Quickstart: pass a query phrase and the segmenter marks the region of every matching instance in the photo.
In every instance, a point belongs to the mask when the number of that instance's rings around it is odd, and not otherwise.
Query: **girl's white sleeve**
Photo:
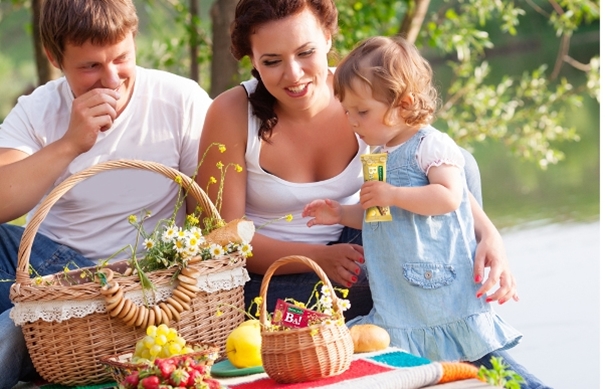
[[[445,164],[456,166],[461,169],[464,169],[465,160],[458,145],[445,133],[438,131],[434,131],[425,136],[421,141],[416,154],[416,157],[420,167],[427,176],[431,167],[438,166]]]

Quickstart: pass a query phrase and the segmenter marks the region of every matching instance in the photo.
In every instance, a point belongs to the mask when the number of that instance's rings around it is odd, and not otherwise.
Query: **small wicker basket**
[[[342,318],[342,311],[337,302],[337,297],[330,281],[321,268],[312,260],[303,256],[286,256],[273,263],[267,270],[261,284],[260,293],[262,300],[262,305],[260,315],[262,343],[261,348],[262,362],[266,373],[278,383],[293,383],[311,381],[337,375],[347,370],[351,363],[353,355],[353,342],[349,330],[345,325],[344,320],[333,320],[328,323],[315,324],[308,327],[275,331],[270,330],[270,323],[267,316],[266,297],[269,281],[273,274],[280,266],[292,263],[303,263],[315,271],[323,282],[331,290],[333,307]]]
[[[70,386],[96,384],[111,380],[111,376],[99,359],[102,355],[120,355],[131,350],[135,344],[145,333],[145,328],[130,325],[106,311],[92,313],[82,317],[74,317],[60,321],[48,321],[40,318],[20,324],[33,365],[42,378],[52,383]],[[183,184],[189,186],[189,194],[193,196],[208,215],[219,218],[218,212],[203,190],[189,177],[175,169],[151,161],[121,160],[100,163],[69,177],[51,191],[38,208],[23,233],[19,249],[15,283],[11,286],[10,297],[16,306],[37,306],[44,303],[63,306],[73,303],[79,304],[103,300],[100,284],[94,280],[72,277],[78,282],[67,284],[37,285],[29,276],[29,259],[36,231],[48,213],[50,208],[61,196],[78,183],[98,173],[114,169],[140,169],[159,173],[174,181],[179,177]],[[200,290],[191,299],[189,306],[181,312],[178,319],[169,319],[170,324],[190,343],[205,343],[221,345],[220,352],[224,353],[224,344],[229,333],[244,320],[243,282],[211,292]],[[234,253],[221,259],[201,261],[188,265],[202,277],[214,277],[245,272],[246,258],[240,254]],[[157,288],[174,285],[174,268],[148,272],[148,277]],[[123,293],[140,292],[142,288],[137,276],[121,276],[119,285]],[[226,303],[242,309],[233,310],[218,318],[216,313],[220,306]],[[64,279],[65,274],[59,273],[48,277],[59,280]]]
[[[119,384],[129,375],[134,371],[138,371],[148,366],[145,364],[139,364],[131,363],[132,353],[126,353],[126,354],[106,356],[100,358],[101,363],[105,365],[108,370],[115,381]],[[202,344],[193,344],[192,347],[195,351],[191,353],[181,355],[172,357],[170,358],[181,358],[190,357],[198,364],[204,365],[208,367],[208,373],[210,372],[210,368],[218,357],[219,347],[214,345]]]

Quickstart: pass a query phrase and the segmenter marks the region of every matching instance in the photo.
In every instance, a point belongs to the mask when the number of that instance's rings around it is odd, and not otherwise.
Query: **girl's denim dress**
[[[435,216],[421,216],[396,207],[390,207],[393,221],[364,223],[362,236],[368,274],[374,305],[369,314],[349,321],[347,325],[373,323],[386,329],[391,336],[391,346],[401,348],[413,354],[440,361],[474,361],[495,350],[510,348],[518,343],[522,335],[499,317],[485,301],[485,297],[477,298],[476,293],[481,285],[473,282],[473,262],[476,246],[471,210],[465,182],[464,198],[458,210],[447,214]],[[422,129],[405,143],[388,155],[386,180],[389,184],[401,187],[408,187],[428,185],[428,178],[418,165],[415,154],[423,137],[431,131],[438,131],[430,126]]]

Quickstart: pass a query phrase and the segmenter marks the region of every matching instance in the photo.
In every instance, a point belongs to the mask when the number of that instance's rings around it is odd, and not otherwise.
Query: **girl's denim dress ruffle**
[[[444,215],[432,216],[423,216],[409,212],[397,207],[391,207],[393,222],[363,223],[363,242],[368,274],[374,305],[370,313],[348,321],[348,325],[372,323],[387,329],[391,338],[391,346],[401,348],[413,354],[440,361],[474,361],[495,350],[510,348],[517,344],[522,336],[519,332],[501,319],[485,301],[485,296],[477,298],[476,293],[480,286],[473,279],[473,265],[476,243],[468,192],[465,185],[463,200],[458,210]],[[424,128],[388,156],[386,178],[388,183],[400,187],[429,185],[428,178],[418,165],[415,154],[423,137],[431,131],[438,131],[430,126]]]

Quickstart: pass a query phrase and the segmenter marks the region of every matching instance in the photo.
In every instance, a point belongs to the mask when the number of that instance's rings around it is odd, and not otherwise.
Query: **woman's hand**
[[[490,234],[489,236],[485,236],[478,242],[475,257],[474,274],[475,282],[483,282],[484,268],[490,268],[489,275],[476,294],[478,298],[487,293],[495,286],[499,284],[499,288],[486,298],[486,302],[498,301],[499,304],[503,304],[512,298],[515,301],[519,301],[516,288],[516,283],[509,266],[501,236],[498,234]]]
[[[515,302],[519,300],[517,293],[515,280],[510,270],[502,238],[499,232],[480,206],[471,193],[469,197],[474,220],[477,245],[474,261],[474,279],[476,283],[483,282],[485,268],[490,268],[489,276],[477,292],[477,299],[490,291],[494,286],[499,285],[499,288],[486,298],[486,302],[498,301],[499,304],[503,304],[512,298]]]
[[[313,258],[332,281],[347,288],[357,282],[357,278],[361,271],[359,264],[364,263],[364,256],[363,247],[356,244],[343,243],[325,246],[324,250]]]

